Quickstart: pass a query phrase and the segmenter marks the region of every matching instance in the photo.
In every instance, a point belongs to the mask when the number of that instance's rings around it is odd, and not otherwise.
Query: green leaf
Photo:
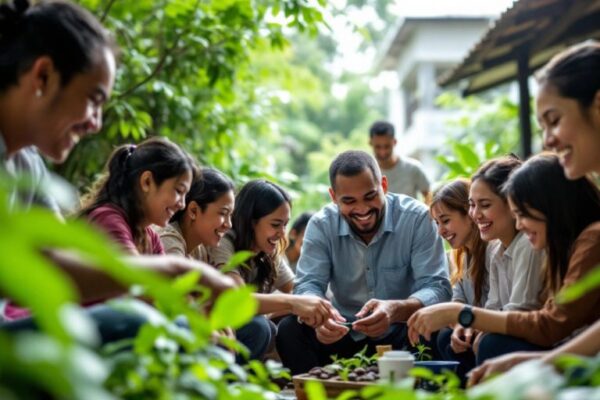
[[[596,266],[594,269],[578,281],[572,285],[564,288],[557,294],[557,303],[567,303],[578,299],[596,288],[600,287],[600,266]]]
[[[217,298],[209,318],[210,324],[212,330],[219,330],[228,327],[236,329],[241,327],[249,321],[256,313],[258,309],[258,303],[252,294],[253,290],[251,286],[244,286],[239,288],[227,290]]]
[[[327,396],[325,390],[323,386],[320,382],[310,380],[305,383],[304,388],[308,400],[327,400]]]
[[[174,279],[172,285],[173,289],[178,293],[182,295],[186,295],[191,293],[198,288],[198,284],[201,275],[199,271],[191,271]]]
[[[240,251],[235,253],[228,261],[226,265],[220,268],[221,273],[226,273],[235,270],[238,266],[242,265],[248,261],[248,260],[254,256],[254,252],[243,250],[245,251]]]

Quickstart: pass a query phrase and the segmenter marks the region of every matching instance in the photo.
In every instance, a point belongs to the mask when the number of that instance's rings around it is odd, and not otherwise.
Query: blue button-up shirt
[[[298,294],[311,294],[324,297],[329,284],[333,295],[332,303],[343,316],[352,318],[369,299],[396,300],[415,298],[425,305],[429,305],[451,300],[451,292],[447,262],[442,242],[425,206],[411,197],[388,193],[386,197],[383,221],[378,231],[369,244],[365,244],[353,231],[335,204],[328,205],[312,217],[306,229],[298,266],[294,292]]]

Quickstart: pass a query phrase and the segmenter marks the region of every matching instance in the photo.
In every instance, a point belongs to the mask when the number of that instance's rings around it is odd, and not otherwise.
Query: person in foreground
[[[0,5],[0,168],[14,176],[29,175],[33,182],[41,185],[47,171],[39,156],[38,151],[56,162],[64,161],[73,147],[81,138],[99,131],[102,124],[102,107],[111,95],[116,68],[114,43],[109,34],[93,16],[79,6],[66,2],[39,2],[32,6],[25,0]],[[128,289],[102,271],[96,269],[69,252],[50,249],[45,252],[52,262],[68,274],[79,291],[81,303],[97,302],[126,293]],[[179,257],[167,256],[131,256],[124,260],[131,265],[155,271],[168,276],[174,276],[193,270],[202,270],[201,283],[211,287],[216,294],[233,286],[233,282],[209,266]],[[116,325],[110,321],[116,315],[105,308],[90,310],[91,316],[109,320],[107,324],[100,324],[100,333],[104,340],[118,338],[122,332],[115,332]],[[25,208],[31,204],[39,187],[32,186],[23,191],[16,188],[8,195],[21,200],[20,206]],[[19,321],[21,327],[31,321]],[[19,268],[27,266],[12,265]]]
[[[545,147],[556,152],[559,156],[565,175],[570,179],[576,179],[590,173],[600,173],[600,76],[597,72],[600,68],[600,42],[588,41],[571,47],[556,55],[535,77],[540,86],[536,101],[538,121],[543,130]],[[596,355],[600,350],[600,321],[596,321],[593,325],[578,336],[549,352],[533,353],[515,353],[489,360],[471,373],[470,383],[475,384],[492,373],[506,371],[516,364],[529,359],[541,357],[549,362],[562,354],[569,353],[587,356]]]
[[[342,357],[350,356],[367,345],[372,353],[376,344],[391,344],[397,349],[406,345],[406,332],[404,323],[413,312],[424,306],[450,300],[451,294],[447,263],[442,244],[424,204],[405,195],[387,194],[387,183],[373,157],[363,151],[347,151],[337,156],[330,166],[330,195],[333,202],[312,217],[306,229],[302,251],[298,265],[295,294],[324,297],[329,285],[333,296],[332,304],[349,323],[343,325],[331,318],[316,328],[293,317],[287,317],[280,323],[277,335],[277,348],[283,362],[295,374],[305,372],[315,366],[329,363],[332,353]]]

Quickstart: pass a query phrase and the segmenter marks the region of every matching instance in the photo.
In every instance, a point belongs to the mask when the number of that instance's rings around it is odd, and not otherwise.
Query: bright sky
[[[376,56],[377,49],[372,48],[365,54],[358,51],[360,45],[364,39],[355,31],[354,27],[364,27],[368,22],[378,21],[377,15],[373,9],[360,10],[348,9],[344,15],[329,20],[334,36],[338,42],[339,59],[331,65],[332,71],[337,74],[344,70],[360,73],[369,71]],[[513,0],[396,0],[396,2],[390,5],[389,11],[399,17],[412,16],[472,16],[477,15],[488,16],[492,18],[499,16],[501,12],[512,6]],[[330,0],[330,4],[339,9],[345,9],[347,0]],[[391,26],[381,28],[392,29]]]

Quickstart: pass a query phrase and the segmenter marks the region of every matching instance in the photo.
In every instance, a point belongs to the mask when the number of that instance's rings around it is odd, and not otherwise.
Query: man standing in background
[[[391,123],[384,121],[377,121],[371,127],[369,132],[370,136],[369,143],[373,149],[374,155],[379,165],[382,175],[387,176],[388,186],[388,191],[393,193],[404,194],[416,198],[418,193],[421,193],[425,202],[429,201],[430,189],[430,183],[419,162],[411,158],[405,157],[401,158],[393,151],[397,142],[395,135],[395,131],[394,127]]]

